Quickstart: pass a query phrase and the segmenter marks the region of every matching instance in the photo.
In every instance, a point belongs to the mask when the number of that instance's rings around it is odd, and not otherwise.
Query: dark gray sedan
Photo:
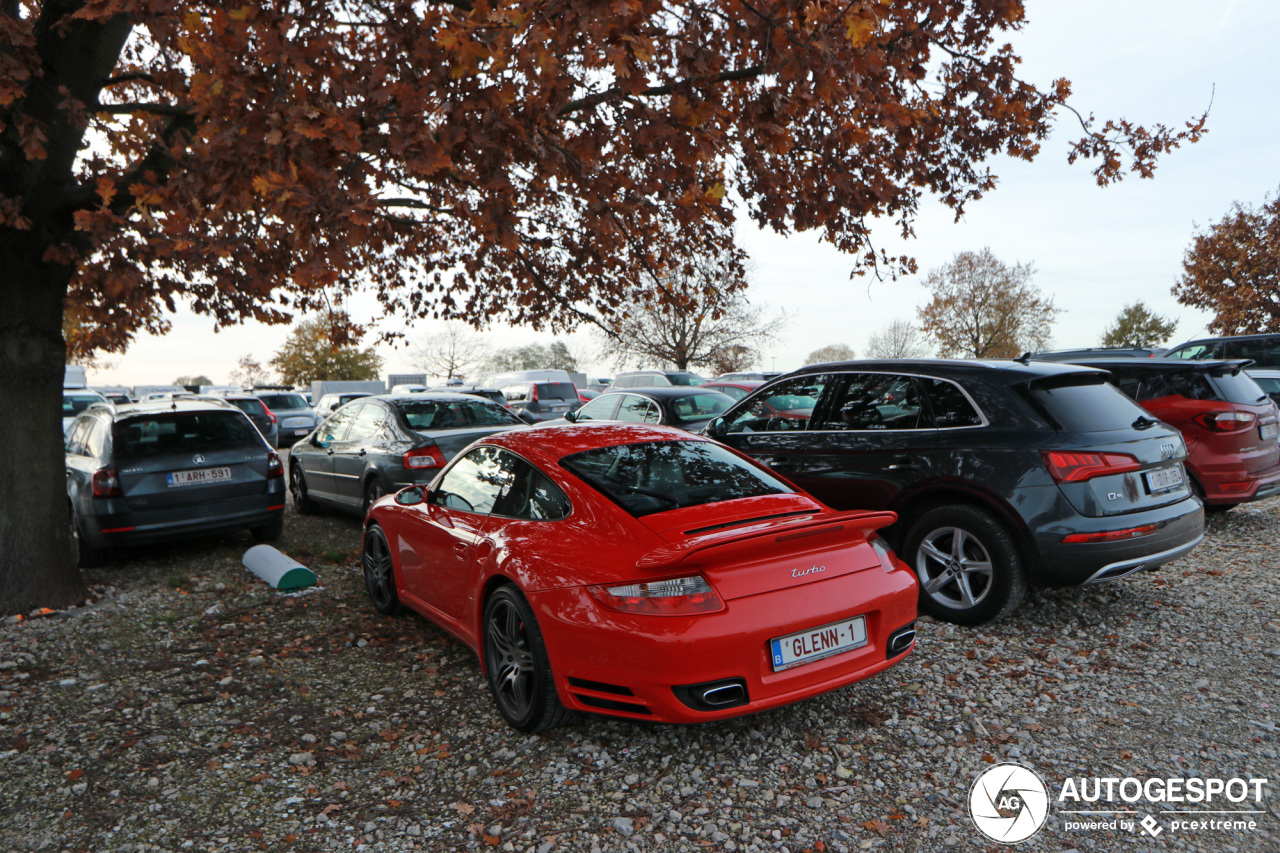
[[[312,512],[319,503],[362,514],[377,497],[410,485],[427,485],[445,464],[472,441],[496,432],[526,425],[505,408],[484,398],[465,394],[427,392],[407,394],[370,396],[355,400],[342,407],[290,451],[289,472],[290,490],[299,513]]]
[[[723,393],[686,386],[657,386],[605,392],[562,418],[552,421],[544,421],[543,425],[551,425],[592,421],[612,421],[669,425],[693,432],[701,430],[712,419],[729,410],[735,402],[733,398]]]

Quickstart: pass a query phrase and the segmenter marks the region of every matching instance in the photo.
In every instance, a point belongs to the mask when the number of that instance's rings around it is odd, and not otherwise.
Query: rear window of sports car
[[[793,489],[764,470],[749,463],[719,445],[702,441],[663,441],[620,445],[597,448],[568,456],[560,460],[561,465],[637,517],[678,508],[769,494],[793,493]]]

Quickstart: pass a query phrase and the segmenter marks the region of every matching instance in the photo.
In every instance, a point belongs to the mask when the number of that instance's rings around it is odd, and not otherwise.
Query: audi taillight
[[[1217,412],[1205,412],[1193,417],[1194,421],[1208,430],[1216,432],[1233,432],[1251,427],[1256,422],[1257,417],[1253,412],[1230,410]]]
[[[1117,530],[1083,533],[1075,533],[1064,536],[1061,541],[1065,543],[1094,543],[1123,541],[1142,537],[1152,534],[1158,529],[1159,525],[1153,523],[1134,527]]]
[[[588,586],[590,592],[602,606],[615,611],[651,615],[685,615],[716,612],[725,609],[724,601],[701,574],[684,577],[619,585]]]
[[[1119,474],[1139,470],[1141,466],[1137,459],[1129,454],[1084,452],[1046,451],[1042,455],[1052,477],[1059,483],[1083,482],[1098,476]]]
[[[418,470],[442,467],[447,463],[439,446],[432,444],[410,450],[403,455],[403,468],[413,470]]]
[[[117,469],[113,467],[105,467],[95,471],[92,477],[92,497],[100,498],[123,497],[123,493],[119,482]]]
[[[271,479],[284,476],[284,472],[283,464],[281,458],[277,452],[273,450],[268,453],[268,467],[267,478]]]

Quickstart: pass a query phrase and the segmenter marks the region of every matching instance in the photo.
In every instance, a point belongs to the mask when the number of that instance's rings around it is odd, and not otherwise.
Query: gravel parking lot
[[[273,592],[239,565],[249,536],[130,551],[90,576],[97,599],[82,610],[7,623],[0,631],[0,839],[15,850],[168,851],[486,850],[519,851],[791,851],[1005,849],[979,832],[969,814],[970,787],[987,767],[1008,761],[1022,763],[1044,779],[1051,804],[1043,827],[1017,849],[1040,851],[1280,851],[1280,685],[1280,548],[1280,499],[1210,517],[1208,538],[1194,554],[1154,574],[1094,588],[1034,592],[1012,619],[980,630],[922,620],[919,646],[907,661],[870,681],[784,709],[693,728],[588,718],[538,737],[507,729],[493,709],[475,655],[416,615],[384,620],[368,607],[357,571],[359,523],[339,515],[288,516],[280,548],[318,571],[323,587],[297,596]],[[1154,779],[1267,779],[1260,801],[1074,803],[1057,799],[1066,779]],[[1102,816],[1068,813],[1088,809],[1126,812]]]

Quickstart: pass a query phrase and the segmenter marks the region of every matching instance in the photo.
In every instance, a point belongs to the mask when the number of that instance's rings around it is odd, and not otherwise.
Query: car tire
[[[500,714],[509,725],[521,732],[540,732],[559,726],[572,719],[574,715],[561,704],[556,691],[549,661],[534,614],[524,597],[513,585],[507,584],[494,590],[485,605],[482,627],[484,664],[490,689]]]
[[[372,504],[386,493],[382,486],[381,482],[376,475],[367,480],[364,487],[364,498],[363,509],[365,514],[367,514]]]
[[[366,589],[371,603],[378,612],[387,615],[395,615],[402,612],[403,608],[398,598],[390,546],[382,530],[376,525],[371,525],[365,533],[362,548],[362,566]]]
[[[911,525],[905,538],[904,558],[920,580],[920,609],[941,620],[963,625],[976,625],[1001,619],[1013,612],[1025,596],[1028,586],[1019,548],[1006,527],[988,511],[968,505],[942,506],[926,512]]]
[[[296,464],[291,467],[290,474],[290,490],[297,513],[305,515],[312,514],[318,509],[315,501],[310,498],[301,464]]]
[[[108,555],[107,549],[96,547],[89,543],[82,533],[82,526],[78,514],[72,509],[71,514],[72,534],[76,549],[77,564],[81,568],[97,568],[102,566],[106,563]]]
[[[283,535],[283,516],[269,523],[250,528],[251,534],[255,542],[262,543],[272,542],[277,540]]]

